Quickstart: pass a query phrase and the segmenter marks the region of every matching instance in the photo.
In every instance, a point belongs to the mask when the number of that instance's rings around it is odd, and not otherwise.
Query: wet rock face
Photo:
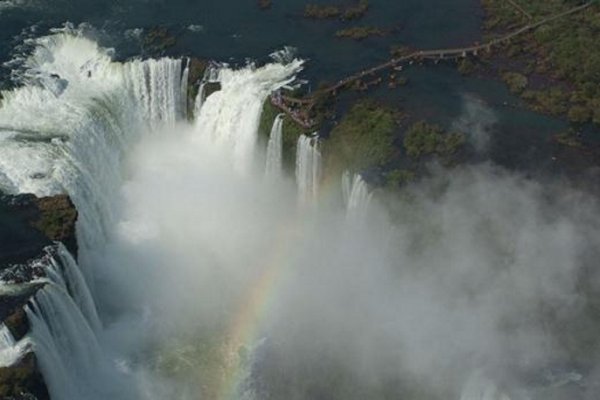
[[[36,358],[33,353],[27,353],[16,365],[9,367],[0,367],[0,398],[7,400],[49,400],[50,398],[45,384],[38,367]]]
[[[77,211],[68,196],[64,195],[42,198],[38,198],[32,195],[20,195],[16,196],[0,195],[0,269],[4,269],[9,264],[23,263],[41,254],[41,250],[55,241],[61,241],[73,255],[77,255],[77,246],[75,232],[75,225],[77,218]]]
[[[0,279],[4,284],[0,293],[0,321],[4,323],[16,341],[22,340],[31,328],[24,308],[32,297],[45,284],[38,281],[46,275],[43,265],[52,254],[46,248],[56,241],[61,241],[71,253],[76,256],[77,248],[75,229],[78,213],[67,195],[40,198],[30,195],[9,196],[0,194]],[[15,364],[8,367],[0,367],[0,400],[49,400],[48,392],[33,352],[28,352]]]
[[[0,269],[11,263],[21,263],[39,254],[41,249],[51,243],[50,239],[37,229],[30,224],[38,217],[38,210],[34,202],[36,197],[32,195],[21,195],[17,196],[0,196]]]
[[[35,219],[31,222],[31,226],[37,229],[49,239],[53,241],[58,241],[62,242],[72,255],[77,256],[77,245],[75,231],[75,226],[78,214],[70,198],[66,195],[60,195],[51,197],[36,198],[34,202],[38,212]]]

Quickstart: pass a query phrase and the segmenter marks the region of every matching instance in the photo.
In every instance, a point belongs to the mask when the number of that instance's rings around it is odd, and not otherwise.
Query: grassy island
[[[348,38],[356,40],[362,40],[374,36],[378,37],[385,36],[386,32],[381,29],[375,27],[365,26],[358,26],[360,27],[355,27],[338,30],[334,35],[338,38]]]
[[[304,18],[317,19],[340,19],[344,21],[356,20],[363,17],[368,10],[369,6],[368,0],[359,0],[356,4],[348,6],[330,5],[308,4],[305,6],[304,13]]]

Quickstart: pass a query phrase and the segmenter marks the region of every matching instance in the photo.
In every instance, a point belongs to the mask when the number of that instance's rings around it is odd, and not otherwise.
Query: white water
[[[282,173],[282,131],[284,114],[278,114],[275,119],[270,134],[267,146],[266,164],[266,168],[265,172],[267,177],[276,179],[281,177]]]
[[[30,335],[38,361],[52,399],[57,400],[90,399],[96,400],[113,399],[129,399],[133,398],[113,362],[99,345],[96,335],[78,306],[62,287],[49,282],[43,289],[39,290],[26,309],[31,328]]]
[[[29,350],[30,344],[29,340],[25,338],[18,342],[16,342],[12,334],[4,323],[0,323],[0,367],[7,367],[12,365],[19,361],[24,354]]]
[[[194,117],[198,116],[200,114],[200,110],[202,107],[204,100],[205,92],[205,88],[206,82],[201,82],[194,103]]]
[[[180,82],[181,90],[180,88],[181,110],[181,117],[187,117],[188,103],[188,89],[189,73],[190,59],[186,59],[186,63]]]
[[[79,310],[85,317],[94,332],[99,332],[101,328],[101,324],[93,297],[80,269],[73,257],[63,245],[59,243],[56,249],[56,257],[52,256],[49,260],[50,265],[48,266],[47,271],[50,280],[64,291],[69,293],[78,306]]]
[[[3,93],[3,105],[0,109],[0,131],[9,133],[28,132],[30,141],[4,139],[0,148],[0,183],[4,182],[2,189],[9,192],[28,193],[44,196],[68,192],[79,210],[78,235],[82,259],[86,259],[89,250],[101,246],[105,239],[107,229],[114,221],[112,202],[122,179],[122,167],[124,156],[136,141],[158,125],[171,125],[183,115],[181,94],[186,83],[181,80],[181,61],[170,59],[135,61],[126,64],[112,63],[109,50],[100,49],[92,40],[64,33],[37,39],[35,52],[26,59],[20,76],[24,86],[13,91]]]
[[[359,174],[352,175],[346,171],[342,177],[342,189],[348,217],[351,218],[361,218],[367,215],[368,209],[372,198],[372,194],[369,189],[366,183]]]
[[[291,82],[295,79],[295,74],[301,70],[303,62],[296,60],[286,65],[272,64],[256,69],[251,66],[235,71],[224,67],[218,71],[218,79],[221,85],[221,90],[214,93],[205,100],[199,114],[196,118],[195,130],[199,140],[229,156],[236,170],[240,173],[247,174],[255,168],[254,162],[255,149],[257,141],[257,131],[264,101],[270,93]]]
[[[417,199],[394,234],[375,228],[339,235],[343,215],[323,213],[317,227],[307,226],[314,209],[295,210],[293,197],[278,187],[261,186],[264,165],[259,165],[261,180],[251,179],[260,109],[269,91],[289,83],[301,66],[299,62],[236,71],[225,68],[212,70],[224,89],[210,96],[200,109],[193,128],[173,126],[181,118],[181,63],[173,59],[115,64],[89,40],[59,36],[38,51],[50,61],[38,68],[31,62],[25,88],[7,94],[0,121],[7,124],[0,147],[0,170],[14,191],[69,191],[83,216],[78,228],[83,254],[96,250],[93,266],[116,285],[101,289],[103,305],[113,299],[119,310],[104,327],[94,328],[93,302],[79,276],[66,277],[72,263],[59,269],[66,274],[41,290],[27,312],[33,326],[31,337],[54,400],[147,399],[197,399],[193,384],[204,379],[206,345],[186,329],[204,327],[214,314],[235,318],[237,309],[227,302],[248,300],[243,289],[252,288],[267,270],[279,288],[275,304],[270,304],[269,343],[282,343],[284,366],[296,373],[318,365],[324,357],[366,385],[389,378],[395,381],[403,368],[419,377],[443,376],[471,359],[515,358],[515,365],[547,353],[548,347],[535,339],[546,334],[527,318],[540,299],[560,302],[571,295],[569,269],[578,254],[571,245],[599,235],[583,235],[571,220],[547,221],[536,210],[536,197],[508,178],[468,172],[450,180],[454,188],[441,199],[413,193]],[[163,376],[143,369],[145,350],[169,349],[171,334],[189,335],[177,349],[177,366],[189,373],[190,390],[180,397],[177,384],[163,396],[141,387],[133,376],[143,370],[154,383]],[[300,203],[315,202],[319,190],[320,158],[317,138],[299,138],[296,176]],[[368,187],[355,178],[347,180],[348,208],[354,210],[369,209]],[[465,387],[462,400],[497,400],[498,389],[478,385]],[[512,347],[501,345],[514,339],[496,328],[507,321],[524,331]],[[20,132],[35,133],[42,141],[14,141],[9,135]],[[123,202],[115,212],[115,196]],[[108,248],[102,249],[105,235],[109,237]],[[499,270],[506,270],[506,276],[496,279]],[[506,190],[484,197],[499,187]],[[307,375],[318,383],[321,376]],[[113,350],[121,361],[116,366]],[[394,246],[381,247],[386,240]]]
[[[81,264],[101,269],[84,274],[91,285],[98,273],[105,274],[102,258],[104,242],[116,228],[115,199],[124,179],[126,155],[141,138],[159,131],[164,134],[185,117],[187,88],[187,67],[182,71],[182,61],[169,59],[134,61],[122,64],[111,62],[110,52],[99,48],[93,41],[65,33],[38,39],[35,52],[26,59],[21,75],[22,87],[5,93],[0,115],[0,171],[2,190],[17,193],[29,192],[41,196],[68,192],[79,211],[78,230]],[[104,334],[91,291],[77,264],[61,245],[48,268],[49,282],[36,296],[26,311],[31,324],[31,336],[39,362],[53,400],[92,399],[134,399],[146,390],[124,375],[108,356],[111,351],[100,346],[96,334]],[[258,125],[263,103],[270,92],[291,82],[303,63],[296,60],[286,65],[273,64],[260,68],[249,67],[236,71],[225,68],[209,70],[209,81],[218,80],[223,88],[197,107],[196,123],[192,130],[195,146],[211,145],[227,156],[238,172],[247,173],[253,162]],[[27,140],[15,140],[15,136],[26,133]]]
[[[3,93],[4,98],[0,112],[0,129],[3,139],[0,144],[0,171],[2,190],[17,193],[33,193],[39,196],[68,192],[79,211],[77,232],[82,263],[89,268],[90,253],[100,250],[115,219],[112,204],[122,181],[125,156],[139,139],[162,126],[172,126],[185,115],[184,96],[187,91],[187,84],[180,60],[166,59],[128,62],[124,64],[111,62],[109,51],[102,49],[88,39],[64,33],[37,39],[35,52],[25,60],[21,74],[22,88]],[[134,398],[129,389],[118,383],[121,378],[114,365],[100,348],[95,334],[102,328],[89,287],[75,261],[61,245],[47,270],[51,283],[38,293],[27,312],[32,326],[31,338],[53,400]],[[27,140],[14,140],[16,134],[27,132]],[[94,272],[86,270],[87,279],[92,284]]]
[[[300,204],[309,204],[315,202],[317,198],[321,172],[321,155],[318,146],[318,138],[301,135],[298,140],[297,144],[296,159],[296,177],[298,192],[298,197]]]
[[[9,330],[5,325],[4,323],[0,323],[0,350],[3,350],[11,347],[15,345],[16,343],[15,339],[14,338]]]

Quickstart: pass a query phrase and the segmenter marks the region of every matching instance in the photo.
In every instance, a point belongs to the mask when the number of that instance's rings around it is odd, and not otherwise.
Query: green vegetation
[[[508,86],[511,92],[517,94],[522,93],[527,86],[528,82],[528,78],[524,75],[514,72],[507,72],[502,74],[502,78]]]
[[[378,28],[374,27],[364,26],[355,27],[339,30],[334,34],[338,38],[350,38],[356,40],[362,40],[369,37],[376,36],[385,36],[386,32]]]
[[[386,187],[390,189],[395,189],[403,185],[415,180],[416,176],[415,172],[405,169],[395,169],[388,172],[385,177],[386,179]]]
[[[336,127],[332,130],[329,138],[325,143],[323,148],[325,159],[326,174],[340,174],[344,169],[357,170],[363,170],[367,168],[382,165],[389,161],[394,152],[393,143],[394,135],[397,125],[394,111],[369,100],[362,100],[353,106]]]
[[[424,121],[419,121],[410,126],[405,135],[403,143],[406,151],[408,155],[414,158],[431,155],[436,155],[444,157],[454,154],[465,142],[465,135],[461,133],[445,133],[443,129],[436,125],[430,124]]]
[[[459,60],[458,59],[457,65],[458,71],[463,75],[469,75],[475,72],[477,68],[477,66],[476,62],[475,62],[469,58],[463,58]]]
[[[556,142],[560,144],[568,147],[577,148],[582,148],[583,144],[580,138],[576,136],[574,132],[568,131],[563,133],[555,135],[554,138]]]
[[[368,10],[369,6],[368,0],[360,0],[357,4],[345,7],[336,5],[327,5],[309,4],[305,6],[304,15],[306,18],[319,19],[340,19],[346,21],[358,19],[364,16]]]
[[[368,0],[360,0],[355,6],[348,7],[343,11],[342,16],[342,20],[352,20],[361,18],[365,15],[369,8],[369,4]]]
[[[29,353],[16,365],[9,367],[0,367],[0,398],[5,399],[10,399],[14,397],[16,399],[27,398],[32,395],[39,399],[48,399],[49,397],[43,382],[43,379],[37,370],[35,357],[33,353]]]
[[[600,9],[597,3],[584,11],[558,19],[542,26],[532,32],[515,38],[502,48],[502,54],[510,59],[511,71],[504,73],[505,79],[513,91],[522,95],[535,110],[554,115],[567,115],[572,122],[577,123],[593,122],[600,125],[600,42],[598,38],[600,31]],[[529,22],[527,17],[508,2],[501,0],[481,0],[487,12],[485,27],[489,36],[494,36],[524,25]],[[519,5],[537,21],[545,17],[562,12],[584,3],[580,1],[552,0],[515,0]],[[524,80],[516,75],[536,75],[539,84],[529,90],[525,90]]]
[[[304,15],[306,18],[321,19],[326,19],[339,18],[341,15],[341,11],[339,7],[334,5],[323,5],[309,4],[305,6]]]
[[[544,113],[556,116],[564,115],[569,110],[569,98],[567,92],[557,86],[546,90],[526,90],[521,93],[521,97],[527,101],[528,101],[532,109],[541,113]]]

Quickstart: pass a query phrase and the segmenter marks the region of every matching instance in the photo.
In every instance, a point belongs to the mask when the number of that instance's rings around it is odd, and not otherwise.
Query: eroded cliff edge
[[[67,195],[38,198],[32,195],[0,195],[0,279],[2,283],[0,291],[0,321],[10,333],[15,342],[23,344],[25,351],[11,363],[0,367],[0,398],[8,400],[49,400],[48,390],[38,367],[38,362],[31,346],[26,342],[30,327],[25,308],[30,300],[44,284],[41,280],[45,275],[42,261],[49,256],[48,247],[60,241],[74,256],[78,255],[75,228],[78,213]]]

